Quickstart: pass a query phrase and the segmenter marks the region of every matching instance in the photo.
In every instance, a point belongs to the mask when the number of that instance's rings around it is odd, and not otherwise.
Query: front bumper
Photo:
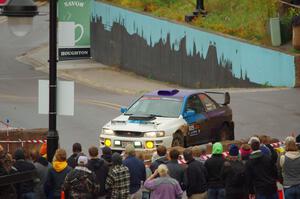
[[[106,140],[110,140],[111,146],[109,146],[112,150],[121,151],[125,150],[126,145],[128,144],[132,144],[138,152],[139,151],[152,150],[156,149],[157,146],[162,145],[167,146],[165,147],[170,147],[172,142],[172,136],[167,136],[155,138],[141,137],[142,138],[132,137],[125,137],[106,135],[100,135],[99,140],[100,138],[100,147],[108,146],[105,143]],[[153,142],[153,147],[151,148],[147,147],[148,145],[149,147],[149,142]]]

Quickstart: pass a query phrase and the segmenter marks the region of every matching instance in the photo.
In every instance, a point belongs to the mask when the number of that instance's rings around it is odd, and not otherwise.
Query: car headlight
[[[114,135],[114,131],[110,129],[102,129],[102,134],[107,135]]]
[[[148,137],[152,138],[159,137],[164,137],[165,136],[165,132],[163,131],[154,131],[152,132],[148,132],[144,133],[144,137]]]

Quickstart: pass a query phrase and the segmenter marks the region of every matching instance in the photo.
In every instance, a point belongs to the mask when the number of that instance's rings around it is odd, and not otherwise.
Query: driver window
[[[216,109],[217,109],[217,105],[210,99],[206,95],[202,94],[199,96],[205,106],[207,111],[212,111]]]
[[[200,113],[204,111],[204,109],[202,103],[198,97],[197,95],[192,95],[194,96],[190,96],[187,101],[186,107],[186,111],[189,110],[193,110],[197,113]]]

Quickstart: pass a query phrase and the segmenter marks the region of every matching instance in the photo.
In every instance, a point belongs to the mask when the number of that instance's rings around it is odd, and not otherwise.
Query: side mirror
[[[125,107],[121,107],[120,110],[121,113],[126,113],[128,109]]]
[[[183,113],[183,117],[186,118],[196,115],[196,112],[193,110],[187,110],[187,111]]]
[[[224,97],[224,101],[223,105],[227,105],[230,104],[230,94],[227,92],[225,92]]]

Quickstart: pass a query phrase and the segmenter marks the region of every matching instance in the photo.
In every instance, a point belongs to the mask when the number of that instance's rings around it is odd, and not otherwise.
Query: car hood
[[[141,132],[144,132],[156,130],[163,130],[170,124],[174,122],[178,121],[179,118],[155,117],[151,120],[144,119],[146,120],[144,120],[140,118],[139,120],[132,120],[131,121],[130,116],[124,115],[120,115],[120,116],[114,119],[105,125],[103,128],[108,128],[114,130],[121,130],[125,131],[130,130],[130,131],[135,130],[137,130]]]

